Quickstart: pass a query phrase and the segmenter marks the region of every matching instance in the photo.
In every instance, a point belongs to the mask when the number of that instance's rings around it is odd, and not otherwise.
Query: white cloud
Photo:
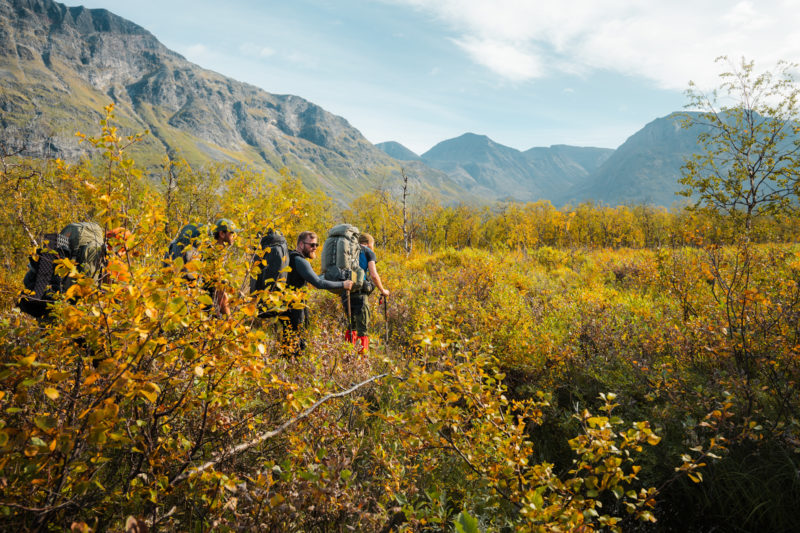
[[[736,62],[740,57],[755,60],[758,70],[769,68],[779,59],[793,60],[800,57],[800,44],[795,28],[800,27],[800,9],[796,0],[731,1],[727,0],[673,0],[669,2],[633,0],[575,0],[565,3],[522,0],[385,0],[411,7],[436,17],[456,35],[452,39],[475,62],[489,69],[499,76],[514,81],[529,80],[564,72],[579,73],[602,69],[648,78],[663,88],[684,89],[691,78],[702,88],[717,85],[718,70],[713,62],[717,56],[726,55]]]
[[[253,57],[258,58],[266,58],[272,56],[276,53],[275,50],[269,47],[261,46],[251,43],[243,43],[239,48],[242,54]]]
[[[458,46],[467,51],[474,61],[494,71],[503,77],[512,81],[521,81],[542,76],[543,70],[541,63],[537,54],[528,52],[525,47],[502,41],[465,37],[467,38],[454,40]]]

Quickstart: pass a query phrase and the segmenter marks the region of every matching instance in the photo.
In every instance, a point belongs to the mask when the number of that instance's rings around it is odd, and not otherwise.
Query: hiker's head
[[[367,233],[361,233],[359,236],[359,244],[368,246],[369,248],[373,248],[374,246],[375,239],[374,238],[371,234]]]
[[[220,219],[215,222],[213,234],[215,240],[222,244],[228,245],[232,244],[235,239],[237,233],[240,231],[230,219]]]
[[[305,231],[299,234],[296,248],[298,252],[302,254],[305,258],[309,258],[313,259],[316,255],[319,244],[316,233],[309,231]]]

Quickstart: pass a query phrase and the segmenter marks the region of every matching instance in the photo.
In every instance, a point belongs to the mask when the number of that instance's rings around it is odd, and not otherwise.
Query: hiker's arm
[[[380,277],[377,271],[376,265],[376,261],[368,261],[368,269],[370,278],[375,285],[383,296],[388,296],[389,292],[383,285]]]
[[[326,280],[318,276],[313,270],[309,262],[305,259],[297,257],[294,264],[298,274],[306,281],[318,289],[332,290],[344,288],[344,282],[337,282]]]

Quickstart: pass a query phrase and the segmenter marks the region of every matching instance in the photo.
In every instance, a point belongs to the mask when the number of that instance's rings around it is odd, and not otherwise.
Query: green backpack
[[[38,319],[47,317],[50,313],[49,304],[54,301],[56,294],[64,292],[75,283],[75,279],[68,276],[60,277],[55,272],[55,261],[67,258],[74,262],[81,273],[98,281],[102,276],[105,260],[105,250],[104,233],[101,227],[93,222],[70,223],[57,234],[49,234],[45,236],[45,243],[29,260],[29,268],[23,280],[24,290],[17,303],[20,310]]]
[[[359,259],[361,248],[358,240],[360,233],[357,227],[347,224],[340,224],[331,229],[323,246],[321,258],[323,278],[330,281],[336,281],[353,280],[353,286],[351,292],[361,292],[366,276],[365,270],[361,267]]]

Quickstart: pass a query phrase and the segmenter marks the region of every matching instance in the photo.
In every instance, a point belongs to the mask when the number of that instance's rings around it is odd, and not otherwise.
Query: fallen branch
[[[248,442],[242,443],[232,448],[216,454],[213,459],[198,467],[189,471],[184,472],[172,480],[170,484],[175,485],[184,481],[193,475],[201,473],[213,467],[223,460],[232,456],[248,450],[258,445],[267,440],[280,434],[293,425],[306,418],[312,414],[318,407],[330,400],[348,395],[370,383],[387,376],[388,372],[372,377],[349,388],[340,392],[329,394],[316,401],[313,405],[304,410],[301,414],[287,421],[277,428],[273,430],[263,433],[256,438]]]

